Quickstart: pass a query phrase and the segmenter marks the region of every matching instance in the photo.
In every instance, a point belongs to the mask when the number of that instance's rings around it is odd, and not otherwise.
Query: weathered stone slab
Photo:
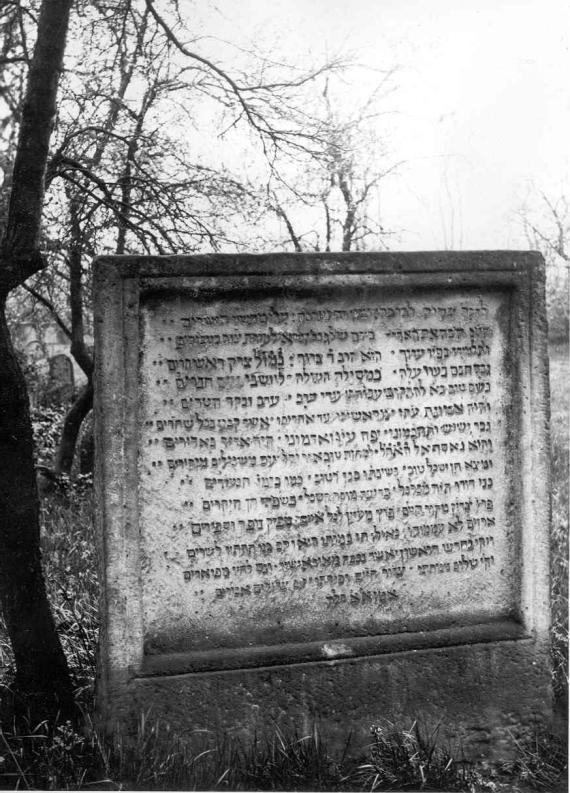
[[[297,725],[319,717],[325,732],[342,739],[342,726],[362,735],[380,717],[442,719],[474,746],[500,742],[507,732],[548,717],[548,478],[546,360],[542,261],[537,254],[505,252],[469,254],[394,254],[234,256],[155,258],[108,257],[96,264],[98,479],[105,590],[100,707],[107,721],[129,723],[141,709],[171,719],[182,733],[213,726],[252,733],[275,718]]]

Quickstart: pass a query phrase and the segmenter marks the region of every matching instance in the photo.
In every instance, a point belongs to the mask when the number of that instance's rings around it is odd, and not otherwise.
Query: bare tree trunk
[[[86,376],[90,380],[93,373],[93,363],[92,356],[85,343],[83,303],[82,260],[82,236],[77,198],[75,196],[70,202],[70,208],[72,235],[72,247],[68,261],[70,274],[70,302],[71,324],[71,343],[70,352]]]
[[[72,689],[66,662],[56,631],[47,599],[41,565],[39,538],[39,510],[33,454],[33,443],[25,379],[13,349],[2,306],[0,310],[0,573],[0,601],[15,656],[16,675],[9,702],[4,700],[4,715],[29,718],[32,726],[44,719],[53,720],[59,712],[66,719],[74,714]]]
[[[92,407],[93,399],[92,375],[93,371],[93,361],[85,343],[83,304],[82,262],[83,240],[81,221],[81,200],[76,193],[69,196],[72,243],[68,262],[70,270],[71,354],[87,377],[88,383],[75,400],[65,418],[56,456],[55,467],[55,474],[69,474],[72,467],[77,441],[82,423]],[[132,162],[135,156],[145,114],[154,100],[155,93],[152,88],[143,98],[141,109],[136,120],[135,129],[128,146],[124,172],[120,182],[122,211],[120,216],[116,252],[124,253],[131,206],[131,194]],[[120,91],[124,94],[132,78],[134,63],[134,58],[122,75]],[[107,123],[110,131],[115,123],[119,105],[116,103]],[[144,23],[138,37],[135,55],[139,52],[146,25],[147,12],[144,17]],[[99,164],[104,152],[104,147],[102,142],[93,159],[93,165]]]
[[[92,408],[93,400],[92,376],[93,372],[93,360],[85,342],[83,303],[82,264],[82,235],[80,215],[80,201],[76,195],[71,195],[69,202],[71,223],[72,245],[69,257],[70,284],[71,334],[71,354],[87,377],[88,381],[73,403],[65,418],[55,460],[55,474],[69,474],[72,467],[77,441],[83,420]]]
[[[83,237],[81,223],[81,202],[76,193],[69,197],[72,243],[69,257],[70,281],[71,337],[71,354],[89,380],[72,405],[65,418],[56,456],[55,467],[55,474],[70,474],[72,467],[78,438],[82,423],[92,408],[93,400],[93,387],[92,383],[93,361],[85,343],[83,304],[82,261]],[[116,253],[124,253],[131,206],[131,194],[132,162],[135,156],[145,114],[155,98],[155,90],[150,90],[143,98],[133,134],[128,146],[124,172],[120,181],[122,214],[120,218]],[[125,92],[132,77],[134,66],[134,58],[127,70],[123,72],[120,91]],[[137,40],[136,54],[139,50],[146,24],[147,12],[144,17],[144,24]],[[97,165],[103,154],[103,148],[99,148],[96,153],[93,162]],[[116,114],[109,116],[108,123],[109,130],[116,121]]]
[[[55,466],[55,470],[56,474],[69,474],[72,467],[78,438],[82,423],[92,408],[93,404],[93,386],[90,380],[81,391],[69,410],[65,418],[61,436],[57,451]]]
[[[16,671],[11,703],[4,698],[4,707],[17,706],[13,715],[28,715],[32,728],[42,719],[52,722],[58,712],[67,718],[74,714],[72,686],[66,661],[57,635],[47,599],[41,565],[39,537],[39,510],[35,474],[32,433],[26,384],[14,352],[5,317],[5,300],[10,290],[21,284],[44,264],[39,248],[40,225],[44,191],[44,179],[53,119],[55,114],[58,77],[62,65],[65,41],[72,0],[43,0],[39,16],[36,43],[28,80],[13,174],[7,222],[0,249],[0,599],[15,657]]]

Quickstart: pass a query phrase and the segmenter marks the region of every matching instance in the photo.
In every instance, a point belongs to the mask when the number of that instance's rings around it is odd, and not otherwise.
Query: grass
[[[544,733],[535,735],[522,741],[513,736],[513,740],[517,750],[516,758],[513,762],[505,764],[502,770],[508,777],[514,777],[523,784],[528,784],[531,789],[551,793],[564,782],[561,770],[566,768],[567,756],[567,744],[558,736]]]
[[[101,739],[92,727],[78,734],[69,724],[60,724],[52,735],[42,725],[24,736],[3,735],[4,755],[0,764],[0,787],[4,789],[91,790],[267,790],[304,791],[462,790],[475,792],[495,789],[483,774],[437,747],[433,735],[423,739],[415,724],[410,730],[400,731],[393,727],[382,735],[375,727],[369,758],[359,763],[348,758],[347,754],[333,757],[315,729],[307,736],[286,735],[276,727],[273,734],[246,745],[219,735],[214,745],[201,751],[181,746],[166,726],[148,721],[142,718],[135,738],[127,743],[120,739]]]
[[[536,735],[518,745],[517,759],[500,770],[463,763],[460,748],[440,745],[437,728],[428,733],[419,725],[383,725],[372,728],[370,747],[357,763],[346,754],[333,757],[315,729],[309,735],[286,735],[278,729],[246,746],[223,736],[204,736],[193,749],[180,745],[167,727],[142,717],[135,740],[127,743],[119,738],[102,738],[91,725],[98,619],[97,609],[99,592],[92,521],[91,490],[89,480],[80,480],[45,499],[42,506],[42,546],[48,592],[76,688],[78,701],[85,714],[85,727],[80,733],[64,722],[49,734],[46,725],[32,725],[25,735],[0,731],[0,789],[15,789],[154,790],[412,790],[521,791],[557,789],[566,760],[565,746],[556,736]],[[568,542],[569,464],[568,345],[551,347],[552,531],[552,639],[554,692],[560,707],[565,707],[568,690]],[[12,665],[12,650],[0,625],[0,664],[6,669]],[[45,420],[41,426],[42,437],[54,441]],[[51,455],[48,448],[43,459]]]
[[[168,727],[146,719],[142,716],[136,736],[127,742],[118,737],[102,739],[89,723],[80,733],[67,724],[61,724],[50,734],[43,724],[24,735],[0,734],[0,789],[86,790],[343,791],[462,791],[468,793],[519,793],[564,791],[563,774],[566,754],[564,743],[552,736],[538,736],[519,745],[517,760],[500,768],[466,762],[457,748],[440,745],[437,726],[433,731],[424,731],[415,723],[405,730],[387,723],[372,729],[372,740],[365,757],[357,762],[346,753],[332,755],[315,728],[306,736],[287,735],[278,729],[246,746],[225,736],[203,736],[209,748],[191,748],[181,745]]]
[[[443,745],[439,740],[439,725],[430,731],[421,728],[415,721],[409,729],[401,729],[389,723],[372,727],[373,742],[370,747],[370,759],[359,766],[356,777],[361,782],[363,790],[443,790],[450,791],[459,790],[484,789],[484,778],[472,765],[462,760],[461,750]]]
[[[85,707],[91,707],[96,660],[95,655],[98,633],[98,614],[99,590],[92,511],[92,490],[88,481],[72,486],[68,495],[58,495],[42,503],[42,520],[45,528],[42,534],[42,548],[48,593],[61,640],[65,651],[81,705]]]

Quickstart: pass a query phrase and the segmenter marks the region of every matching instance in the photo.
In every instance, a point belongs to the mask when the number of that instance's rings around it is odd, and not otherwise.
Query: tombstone
[[[301,732],[316,722],[331,745],[343,745],[349,733],[365,744],[371,725],[384,718],[402,726],[439,724],[471,756],[505,757],[514,737],[550,719],[549,606],[549,479],[547,366],[543,262],[539,254],[520,252],[102,257],[96,262],[96,478],[103,589],[99,714],[107,726],[131,729],[141,713],[169,723],[182,740],[204,730],[252,737],[278,726]]]
[[[64,402],[70,400],[74,392],[74,378],[73,365],[71,360],[66,354],[58,354],[49,358],[49,370],[47,391],[50,399],[55,399],[63,403]]]

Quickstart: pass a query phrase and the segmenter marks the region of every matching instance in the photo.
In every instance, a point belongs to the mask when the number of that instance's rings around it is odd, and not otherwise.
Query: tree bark
[[[83,312],[82,235],[80,219],[80,212],[77,197],[72,197],[70,201],[70,208],[72,243],[68,261],[70,274],[70,300],[71,322],[71,345],[70,352],[86,376],[90,380],[93,373],[93,359],[85,343],[84,316]]]
[[[38,23],[36,44],[28,78],[17,149],[12,176],[12,186],[5,232],[2,241],[2,266],[0,274],[0,289],[4,295],[43,267],[43,258],[39,252],[40,223],[44,192],[44,179],[49,150],[49,145],[56,108],[56,101],[59,73],[62,66],[68,22],[73,0],[44,0],[41,7]]]
[[[21,284],[44,264],[39,248],[40,226],[44,192],[44,179],[56,102],[58,79],[62,66],[66,35],[72,0],[43,0],[39,16],[36,42],[28,79],[13,173],[8,215],[0,249],[0,600],[15,658],[16,672],[8,703],[4,689],[4,716],[26,716],[30,728],[46,718],[51,723],[58,715],[68,718],[75,715],[72,687],[66,660],[59,641],[47,598],[41,565],[38,497],[36,485],[32,433],[26,384],[13,348],[5,316],[5,300],[10,290]]]
[[[76,445],[82,422],[92,408],[93,400],[92,376],[93,372],[93,359],[85,343],[83,304],[82,259],[82,234],[80,214],[80,201],[76,195],[70,195],[69,200],[72,244],[68,260],[70,275],[71,343],[70,352],[86,376],[88,381],[73,403],[65,417],[56,455],[55,474],[69,474],[72,467]]]
[[[14,352],[4,314],[4,300],[0,308],[0,599],[15,658],[16,674],[8,701],[4,700],[4,716],[29,719],[32,727],[45,718],[52,722],[58,714],[68,719],[74,715],[73,694],[66,661],[57,634],[47,598],[41,565],[39,535],[39,506],[36,486],[32,435],[25,379]]]
[[[73,403],[65,418],[61,436],[57,452],[55,464],[55,470],[56,474],[69,474],[72,467],[78,437],[82,423],[92,408],[93,404],[93,386],[90,380],[84,387],[77,398]]]

